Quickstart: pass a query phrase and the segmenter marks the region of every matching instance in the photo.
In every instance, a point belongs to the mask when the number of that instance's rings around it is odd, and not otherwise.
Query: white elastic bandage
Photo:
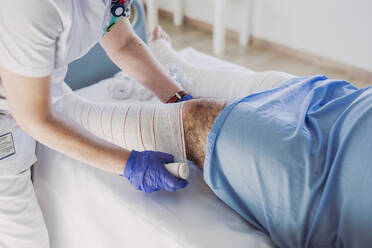
[[[287,73],[275,71],[256,72],[248,70],[245,68],[229,64],[218,66],[210,66],[206,68],[199,68],[191,64],[180,59],[176,53],[165,40],[160,39],[150,43],[151,50],[163,66],[177,66],[192,80],[187,80],[182,83],[182,87],[195,98],[221,98],[230,101],[249,95],[256,92],[272,88],[289,79],[293,78],[294,76]]]
[[[173,155],[175,162],[187,163],[186,155],[182,117],[183,103],[173,104],[133,104],[95,103],[84,99],[78,96],[69,90],[65,90],[65,96],[56,105],[57,110],[64,113],[88,131],[105,140],[127,149],[140,151],[149,150],[165,152]]]

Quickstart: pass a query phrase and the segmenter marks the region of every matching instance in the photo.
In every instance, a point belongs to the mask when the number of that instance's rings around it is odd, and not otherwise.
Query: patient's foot
[[[160,63],[164,66],[173,65],[171,66],[178,65],[182,65],[183,63],[178,57],[176,51],[172,48],[171,41],[169,35],[160,27],[162,26],[156,26],[152,32],[150,39],[149,45],[153,53]]]
[[[153,30],[151,34],[150,41],[151,42],[157,41],[157,40],[161,39],[169,43],[170,47],[171,45],[171,41],[169,35],[162,29],[160,25],[157,25]]]

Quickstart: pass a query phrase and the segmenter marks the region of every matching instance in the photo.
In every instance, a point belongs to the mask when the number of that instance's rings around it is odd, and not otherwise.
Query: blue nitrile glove
[[[123,176],[127,178],[138,190],[141,190],[147,193],[151,193],[155,191],[165,190],[173,192],[177,189],[185,188],[188,184],[187,180],[179,179],[174,176],[165,168],[164,163],[172,163],[174,160],[172,155],[166,153],[150,151],[146,151],[140,152],[133,150],[131,153],[126,165]]]
[[[182,101],[192,100],[193,98],[191,95],[187,94],[185,95],[180,99],[179,100],[178,102],[184,102]]]

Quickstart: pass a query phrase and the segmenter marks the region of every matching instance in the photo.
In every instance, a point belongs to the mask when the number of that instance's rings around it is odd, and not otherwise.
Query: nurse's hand
[[[164,190],[172,192],[178,189],[184,188],[188,185],[187,181],[182,179],[178,179],[174,176],[165,168],[164,163],[173,163],[173,156],[162,152],[146,151],[140,152],[133,150],[131,153],[126,165],[123,176],[127,178],[138,190],[141,190],[147,193],[151,193],[155,191]]]

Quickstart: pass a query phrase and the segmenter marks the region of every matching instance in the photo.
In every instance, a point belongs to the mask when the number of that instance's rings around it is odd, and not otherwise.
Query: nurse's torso
[[[56,40],[55,48],[54,69],[51,76],[51,93],[53,101],[57,100],[61,97],[62,91],[61,85],[67,73],[67,65],[83,56],[102,38],[109,23],[111,15],[110,10],[111,0],[91,0],[87,1],[83,0],[33,0],[36,1],[43,1],[38,3],[46,8],[49,13],[54,13],[55,19],[50,25],[56,26],[51,28],[58,29],[59,34]],[[2,87],[0,87],[0,112],[9,112],[9,108],[5,99]]]
[[[56,43],[56,48],[55,69],[52,76],[52,83],[54,84],[52,88],[52,94],[56,99],[61,93],[61,84],[66,76],[68,64],[85,55],[100,39],[104,35],[105,29],[108,25],[110,17],[110,10],[111,0],[91,0],[87,1],[65,0],[54,0],[56,9],[59,14],[56,18],[60,18],[63,28]]]
[[[51,95],[53,102],[57,101],[63,94],[62,85],[67,72],[67,67],[69,63],[85,55],[100,39],[103,35],[111,17],[110,8],[111,4],[111,0],[32,0],[29,5],[36,5],[37,8],[46,7],[42,10],[50,13],[54,13],[51,20],[44,20],[54,26],[45,28],[45,23],[40,24],[35,20],[31,19],[30,22],[35,22],[31,26],[36,29],[41,25],[43,29],[58,29],[58,36],[55,42],[55,53],[53,62],[54,66],[51,75]],[[20,128],[9,113],[9,108],[0,80],[0,142],[0,176],[19,173],[29,168],[36,161],[35,150],[35,140]],[[7,45],[11,44],[13,36],[17,36],[17,31],[2,39],[8,41]],[[13,51],[16,56],[22,62],[22,50]],[[17,20],[4,17],[0,20],[9,23]],[[0,47],[0,55],[10,51]],[[13,6],[6,2],[4,8],[9,8]],[[19,4],[15,7],[21,7]],[[18,20],[19,23],[23,22]]]

